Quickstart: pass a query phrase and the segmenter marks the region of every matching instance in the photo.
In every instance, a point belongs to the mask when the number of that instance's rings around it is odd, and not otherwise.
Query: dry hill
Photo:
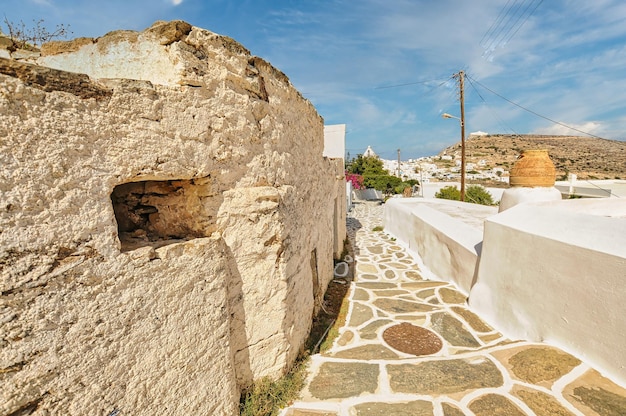
[[[523,150],[540,149],[546,149],[557,169],[557,180],[565,180],[568,173],[574,173],[581,179],[626,179],[626,142],[578,136],[508,135],[503,135],[473,136],[466,141],[466,162],[475,164],[484,159],[487,167],[501,166],[508,170],[515,162],[518,156]],[[438,156],[448,155],[460,156],[462,144],[458,143],[445,149]]]

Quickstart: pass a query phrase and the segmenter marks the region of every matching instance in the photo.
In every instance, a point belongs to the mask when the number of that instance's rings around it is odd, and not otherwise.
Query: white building
[[[363,157],[378,157],[378,156],[373,150],[371,147],[372,146],[368,146],[366,150],[363,155]]]

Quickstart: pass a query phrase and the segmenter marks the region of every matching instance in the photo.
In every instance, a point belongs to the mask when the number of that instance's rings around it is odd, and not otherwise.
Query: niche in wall
[[[191,239],[210,236],[216,228],[215,219],[222,197],[213,191],[211,177],[197,179],[131,182],[116,186],[111,195],[111,199],[118,227],[118,235],[124,252],[144,246],[160,247],[164,245]]]

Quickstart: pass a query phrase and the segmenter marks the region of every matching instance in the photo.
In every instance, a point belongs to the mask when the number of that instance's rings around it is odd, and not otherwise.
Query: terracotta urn
[[[510,171],[510,177],[509,182],[512,187],[553,187],[555,183],[556,171],[555,167],[548,154],[548,150],[524,150]]]

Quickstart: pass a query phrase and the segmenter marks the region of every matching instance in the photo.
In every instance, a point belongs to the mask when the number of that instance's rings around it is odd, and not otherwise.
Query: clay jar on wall
[[[509,182],[512,187],[553,187],[555,183],[556,169],[548,154],[547,150],[525,150],[521,155],[510,171],[510,178]]]

